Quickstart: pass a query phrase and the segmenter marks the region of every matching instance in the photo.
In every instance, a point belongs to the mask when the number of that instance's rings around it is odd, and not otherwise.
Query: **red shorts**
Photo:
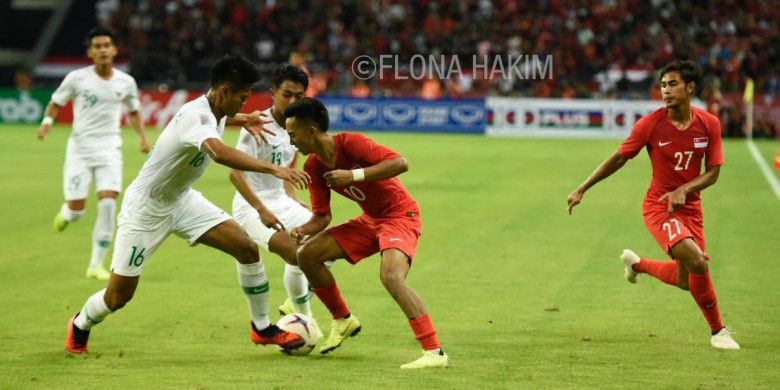
[[[414,210],[399,216],[384,218],[373,218],[365,214],[329,229],[327,231],[336,241],[339,246],[344,252],[348,261],[354,264],[367,257],[390,248],[399,249],[408,256],[410,264],[415,255],[418,241],[422,228],[419,211]]]
[[[643,217],[647,228],[664,251],[669,254],[672,246],[686,238],[692,238],[702,251],[705,251],[705,246],[703,219],[701,209],[695,208],[684,208],[676,211],[670,215],[666,206],[664,204],[663,209],[659,206],[643,208]]]

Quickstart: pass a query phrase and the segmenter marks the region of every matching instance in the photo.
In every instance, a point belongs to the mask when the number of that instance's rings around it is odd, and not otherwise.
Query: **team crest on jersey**
[[[693,139],[695,148],[706,148],[708,145],[708,137],[698,137],[700,138],[695,138]]]
[[[251,134],[245,134],[241,139],[241,143],[245,145],[249,145],[253,137]]]
[[[208,125],[210,121],[209,120],[208,116],[205,114],[201,114],[200,117],[200,121],[202,125]]]

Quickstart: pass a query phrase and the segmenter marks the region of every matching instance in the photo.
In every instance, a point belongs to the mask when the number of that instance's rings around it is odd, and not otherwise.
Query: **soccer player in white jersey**
[[[201,243],[232,255],[237,261],[239,283],[246,296],[252,317],[250,336],[255,344],[275,344],[285,348],[297,348],[305,343],[298,335],[283,331],[269,321],[268,283],[257,246],[230,216],[211,203],[191,186],[203,173],[211,160],[235,169],[271,174],[280,179],[292,182],[300,188],[306,188],[309,178],[304,172],[259,160],[224,144],[221,138],[227,118],[236,115],[250,94],[251,87],[260,77],[252,64],[239,55],[221,58],[212,69],[210,88],[206,95],[185,104],[161,133],[153,149],[138,175],[128,187],[120,210],[117,236],[111,266],[111,277],[106,288],[89,297],[81,309],[69,322],[65,349],[72,353],[86,353],[90,329],[111,313],[124,306],[132,297],[137,287],[142,269],[169,234],[173,233],[194,245]]]
[[[230,173],[230,178],[237,190],[233,200],[233,217],[246,231],[252,239],[266,249],[282,257],[285,261],[284,284],[289,298],[278,308],[283,315],[295,312],[312,317],[309,301],[309,285],[305,276],[297,265],[296,253],[298,245],[289,235],[289,230],[304,224],[311,218],[312,214],[297,198],[293,186],[269,174],[250,172],[234,169]],[[252,156],[276,165],[294,167],[297,150],[291,143],[285,127],[284,111],[288,105],[304,97],[308,84],[308,77],[302,69],[293,65],[287,64],[279,67],[273,71],[272,86],[273,106],[260,114],[272,121],[265,126],[276,134],[272,136],[266,135],[266,142],[258,145],[247,130],[241,130],[236,148]]]
[[[131,124],[140,138],[140,150],[146,154],[150,148],[138,110],[140,106],[137,87],[134,78],[112,66],[117,52],[112,32],[99,27],[89,31],[86,42],[88,57],[92,59],[94,65],[74,70],[68,74],[53,94],[38,132],[38,139],[43,140],[49,132],[62,107],[72,100],[74,114],[73,131],[68,141],[64,165],[63,186],[65,200],[54,220],[54,230],[63,231],[70,222],[74,222],[83,217],[90,181],[94,180],[98,201],[98,212],[92,235],[92,252],[86,276],[106,281],[111,274],[102,266],[113,235],[116,200],[122,188],[122,163],[120,125],[122,104],[126,106]]]

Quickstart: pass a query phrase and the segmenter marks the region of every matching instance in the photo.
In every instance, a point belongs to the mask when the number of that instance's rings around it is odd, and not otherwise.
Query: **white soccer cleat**
[[[107,270],[101,265],[94,265],[96,266],[91,266],[87,269],[86,274],[86,278],[93,278],[99,280],[109,280],[111,273]]]
[[[640,258],[637,254],[632,251],[628,249],[624,249],[620,257],[625,267],[624,272],[624,276],[628,282],[632,283],[636,283],[639,273],[634,270],[633,267],[636,264],[640,262]]]
[[[732,338],[731,331],[727,328],[723,328],[716,334],[711,336],[711,345],[715,348],[719,349],[736,350],[740,349],[740,345]]]
[[[410,369],[433,368],[445,368],[450,366],[448,355],[440,348],[435,350],[423,351],[423,356],[412,362],[400,366],[401,369]]]

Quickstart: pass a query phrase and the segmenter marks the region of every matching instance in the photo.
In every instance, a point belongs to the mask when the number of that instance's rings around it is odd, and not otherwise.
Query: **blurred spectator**
[[[18,90],[27,91],[31,90],[33,88],[33,84],[31,74],[28,69],[21,68],[14,71],[14,85]]]
[[[356,98],[367,98],[371,96],[371,90],[367,83],[363,80],[357,79],[354,83],[350,90],[349,96]]]

